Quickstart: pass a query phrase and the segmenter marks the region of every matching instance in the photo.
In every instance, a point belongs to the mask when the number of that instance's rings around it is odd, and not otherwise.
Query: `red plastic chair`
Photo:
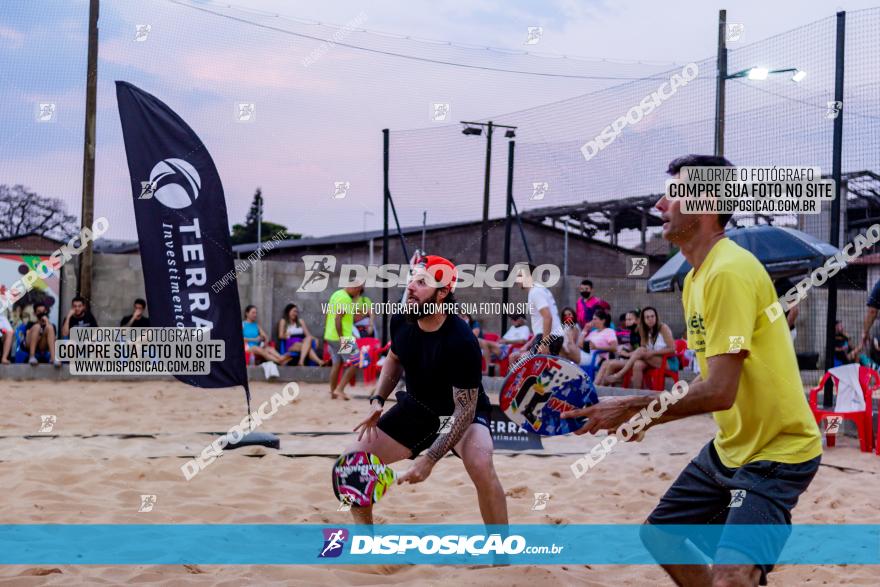
[[[256,356],[248,349],[250,348],[248,344],[244,342],[244,349],[246,365],[249,366],[254,366],[258,364],[256,361]],[[269,341],[266,346],[275,347],[274,341]]]
[[[817,423],[821,425],[822,420],[831,417],[840,417],[844,420],[850,420],[855,423],[858,433],[861,452],[871,452],[873,442],[872,419],[873,414],[872,403],[872,394],[880,388],[880,374],[867,367],[859,366],[859,380],[865,401],[865,410],[857,412],[837,412],[818,408],[817,400],[818,393],[824,389],[825,384],[829,377],[833,378],[835,391],[838,386],[838,380],[831,372],[826,372],[817,386],[810,390],[809,399],[809,405]],[[836,434],[826,434],[826,446],[835,447]],[[880,454],[880,435],[878,435],[878,454]]]
[[[483,339],[488,341],[497,342],[501,338],[499,333],[489,332],[483,331]],[[481,372],[486,372],[488,367],[486,357],[482,356]]]
[[[359,350],[366,349],[368,358],[368,365],[360,370],[365,384],[371,383],[377,379],[380,370],[377,364],[381,354],[390,348],[390,342],[382,348],[380,340],[372,337],[362,337],[355,340]],[[340,380],[345,369],[340,369],[337,381],[337,385]],[[354,380],[349,384],[354,386]]]
[[[687,349],[687,342],[681,338],[674,341],[674,349],[667,352],[662,355],[662,359],[661,366],[657,368],[649,368],[645,370],[642,385],[644,389],[660,392],[665,390],[666,377],[671,378],[674,384],[678,382],[679,378],[679,371],[670,368],[668,364],[668,359],[673,356],[678,358],[680,369],[690,363],[684,354]],[[630,387],[632,370],[631,370],[624,376],[623,387]]]

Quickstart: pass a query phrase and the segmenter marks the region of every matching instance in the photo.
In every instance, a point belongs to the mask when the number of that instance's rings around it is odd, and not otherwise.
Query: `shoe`
[[[62,364],[62,362],[61,361],[56,359],[53,363],[53,366],[56,368],[61,368]]]
[[[30,365],[34,366],[38,365],[38,361],[36,357],[32,356],[31,356],[28,362],[29,362]]]

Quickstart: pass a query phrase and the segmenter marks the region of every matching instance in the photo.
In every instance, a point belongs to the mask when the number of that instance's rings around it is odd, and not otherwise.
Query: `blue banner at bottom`
[[[81,564],[104,565],[186,564],[221,565],[260,564],[506,564],[517,565],[600,564],[802,564],[819,565],[842,564],[880,564],[880,525],[751,525],[649,526],[637,524],[599,525],[518,525],[502,526],[466,525],[391,525],[373,526],[341,525],[184,525],[156,524],[134,525],[0,525],[0,564]]]

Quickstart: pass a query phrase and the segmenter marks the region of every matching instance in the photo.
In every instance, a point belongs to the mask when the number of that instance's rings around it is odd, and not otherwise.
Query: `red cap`
[[[457,271],[455,265],[450,261],[443,257],[435,255],[426,255],[421,257],[417,260],[416,264],[425,267],[431,277],[439,284],[438,287],[442,287],[449,286],[450,292],[454,291],[457,279]]]

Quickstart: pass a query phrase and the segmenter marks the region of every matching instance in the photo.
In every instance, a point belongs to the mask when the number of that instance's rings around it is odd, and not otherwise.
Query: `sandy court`
[[[244,449],[226,454],[190,481],[185,481],[179,466],[244,416],[244,397],[240,390],[201,390],[175,382],[35,382],[1,381],[0,408],[7,416],[0,440],[0,512],[3,523],[193,523],[349,524],[349,514],[339,511],[329,483],[331,460],[351,438],[348,433],[367,411],[366,400],[330,401],[325,385],[302,384],[300,397],[260,427],[281,437],[281,450]],[[506,492],[511,523],[640,523],[688,460],[715,432],[710,417],[697,417],[653,429],[642,443],[620,445],[582,479],[574,479],[568,465],[597,442],[597,438],[545,438],[545,456],[497,453],[495,463]],[[670,584],[657,566],[446,567],[442,566],[178,566],[17,566],[0,568],[0,585],[140,584],[145,585],[434,585],[438,583],[496,585],[623,585]],[[794,513],[795,523],[880,524],[880,502],[877,498],[880,456],[858,452],[854,439],[844,438],[824,456],[823,466]],[[476,495],[458,458],[444,458],[423,485],[394,487],[376,510],[376,523],[480,523]],[[786,566],[771,575],[771,585],[827,584],[877,585],[877,568],[865,566],[833,567]],[[255,383],[252,388],[255,406],[283,387],[284,383]],[[534,492],[551,493],[546,511],[531,511]],[[154,511],[139,513],[140,494],[157,495]],[[43,414],[57,416],[52,433],[38,433]],[[364,387],[353,393],[366,396]]]

